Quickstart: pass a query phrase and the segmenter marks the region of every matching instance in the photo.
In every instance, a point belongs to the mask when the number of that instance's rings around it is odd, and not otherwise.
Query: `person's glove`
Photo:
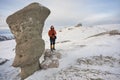
[[[58,37],[54,36],[55,39],[58,39],[56,38]]]

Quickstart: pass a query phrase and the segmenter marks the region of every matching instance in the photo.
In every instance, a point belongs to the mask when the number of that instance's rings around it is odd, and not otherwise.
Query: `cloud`
[[[116,8],[118,5],[114,5],[117,3],[113,1],[107,2],[107,0],[102,1],[96,0],[98,1],[84,0],[67,0],[63,1],[59,0],[54,0],[56,1],[53,1],[49,2],[50,1],[46,2],[50,4],[46,5],[51,9],[51,13],[52,12],[48,18],[49,25],[51,21],[51,23],[56,23],[56,25],[74,25],[80,22],[83,22],[83,24],[95,24],[112,23],[117,22],[120,20],[116,19],[118,17],[115,17],[118,12]]]
[[[111,23],[115,24],[113,23],[119,23],[120,21],[119,17],[120,15],[115,13],[102,13],[100,14],[93,14],[89,16],[84,19],[83,18],[83,22],[90,24],[93,24],[91,25],[96,24],[111,24],[109,23],[113,24]]]
[[[47,2],[48,5],[47,6],[51,11],[51,13],[47,20],[49,22],[50,24],[50,22],[55,24],[58,25],[62,26],[63,25],[75,25],[78,20],[82,19],[86,13],[82,12],[83,8],[82,5],[83,7],[83,3],[78,1],[76,3],[76,0],[67,0],[63,1],[59,0],[55,0],[53,1]]]
[[[45,24],[46,26],[50,26],[51,24],[55,24],[57,26],[74,25],[75,25],[80,22],[82,22],[84,24],[98,24],[102,23],[100,24],[107,22],[105,23],[112,22],[110,23],[119,22],[118,16],[117,16],[119,13],[120,12],[117,7],[119,6],[117,2],[119,2],[119,0],[110,0],[109,2],[106,0],[94,0],[96,1],[90,0],[12,0],[12,2],[11,2],[8,0],[2,0],[5,1],[3,5],[2,3],[2,8],[0,9],[0,13],[1,11],[3,16],[4,15],[6,17],[22,8],[29,4],[33,2],[38,2],[47,7],[51,10],[51,14],[50,15],[47,19]],[[5,24],[5,21],[1,21],[4,22]],[[5,20],[4,18],[3,20]],[[5,9],[2,9],[3,8]]]
[[[0,14],[0,24],[1,26],[4,22],[5,17],[4,19],[3,15]]]
[[[8,27],[8,25],[6,23],[6,17],[4,15],[0,14],[0,27]]]
[[[112,15],[110,14],[102,13],[104,14],[94,14],[90,15],[83,20],[83,21],[88,22],[94,22],[104,20],[106,18],[108,18]]]

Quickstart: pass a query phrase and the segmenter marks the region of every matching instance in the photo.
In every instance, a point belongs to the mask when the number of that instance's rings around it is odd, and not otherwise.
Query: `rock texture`
[[[16,54],[13,64],[14,67],[21,67],[21,78],[24,79],[28,77],[28,76],[32,74],[36,71],[40,69],[39,59],[43,53],[45,49],[44,39],[43,41],[42,36],[42,32],[44,24],[44,23],[46,19],[50,13],[50,10],[47,8],[43,6],[38,3],[33,3],[15,13],[14,14],[9,16],[6,21],[8,24],[10,28],[12,33],[14,34],[17,45],[16,43]]]
[[[59,59],[61,59],[61,54],[57,51],[53,51],[53,52],[48,49],[46,50],[45,51],[44,56],[44,60],[41,64],[41,68],[43,69],[52,68],[58,68],[59,66]]]

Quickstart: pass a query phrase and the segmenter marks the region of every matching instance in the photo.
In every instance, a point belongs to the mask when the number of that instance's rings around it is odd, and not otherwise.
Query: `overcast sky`
[[[50,15],[47,19],[45,23],[45,26],[48,27],[51,25],[60,26],[70,26],[75,25],[79,23],[82,23],[84,25],[91,25],[108,24],[116,24],[120,23],[120,0],[0,0],[0,27],[3,26],[7,26],[6,24],[6,20],[7,16],[8,16],[21,9],[29,4],[33,2],[38,2],[43,5],[47,7],[51,10],[51,14]]]

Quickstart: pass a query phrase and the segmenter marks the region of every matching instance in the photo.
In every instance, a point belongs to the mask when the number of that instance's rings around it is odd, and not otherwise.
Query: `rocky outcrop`
[[[39,59],[43,53],[45,48],[44,40],[42,38],[42,34],[44,23],[46,19],[50,13],[50,10],[47,8],[38,3],[33,3],[15,13],[14,14],[9,16],[6,21],[8,24],[10,28],[12,33],[14,34],[17,45],[16,43],[16,54],[13,64],[14,67],[20,67],[21,69],[21,78],[24,79],[28,77],[28,76],[32,74],[36,71],[40,69]]]
[[[102,36],[108,34],[111,36],[118,35],[120,35],[120,31],[116,30],[112,30],[110,31],[102,32],[88,37],[84,39],[86,39],[94,37]]]
[[[57,51],[51,51],[48,49],[46,50],[45,51],[44,56],[44,60],[41,64],[41,68],[43,69],[52,68],[58,68],[59,66],[59,59],[61,59],[61,54]]]
[[[0,58],[0,65],[2,65],[8,61],[8,59],[6,59]]]
[[[82,27],[82,23],[80,23],[75,26],[76,27]]]

